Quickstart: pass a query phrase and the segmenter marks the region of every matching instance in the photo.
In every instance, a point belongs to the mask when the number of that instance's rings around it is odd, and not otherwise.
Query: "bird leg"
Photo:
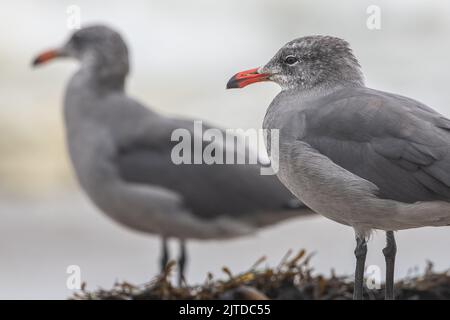
[[[355,254],[356,262],[355,278],[353,300],[363,300],[363,289],[364,275],[365,263],[367,251],[367,245],[366,240],[364,236],[357,235],[356,240],[357,244],[354,252]]]
[[[179,270],[179,274],[178,283],[180,287],[185,280],[185,268],[187,260],[186,247],[185,241],[184,240],[180,240],[180,253],[178,261]]]
[[[169,255],[168,242],[166,237],[162,237],[162,252],[160,261],[161,265],[161,273],[163,273],[164,272],[166,267],[169,260]]]
[[[386,271],[385,294],[385,300],[394,300],[394,278],[395,258],[397,249],[394,235],[394,231],[386,231],[386,247],[382,250],[385,257],[386,265]]]

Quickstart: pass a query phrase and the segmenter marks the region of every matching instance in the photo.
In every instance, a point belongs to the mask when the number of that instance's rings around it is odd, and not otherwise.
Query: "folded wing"
[[[344,90],[320,100],[313,105],[301,110],[299,119],[303,119],[303,129],[298,139],[305,142],[345,169],[375,184],[379,189],[379,196],[385,198],[411,203],[416,201],[439,200],[450,201],[450,121],[438,113],[424,105],[411,99],[370,89]]]

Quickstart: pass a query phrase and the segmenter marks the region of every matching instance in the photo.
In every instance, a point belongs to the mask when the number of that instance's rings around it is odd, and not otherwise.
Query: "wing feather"
[[[327,96],[326,103],[320,101],[298,112],[304,113],[306,128],[298,139],[306,142],[333,161],[347,170],[372,182],[380,189],[380,196],[409,203],[430,200],[441,200],[450,201],[450,121],[432,109],[412,99],[369,89],[365,89],[358,92],[339,93],[338,99],[334,100]]]
[[[179,194],[182,198],[187,208],[194,214],[203,218],[215,218],[222,215],[245,219],[248,215],[276,211],[290,211],[289,215],[295,215],[301,212],[293,209],[305,209],[306,207],[293,196],[279,181],[276,176],[260,176],[260,165],[192,164],[175,165],[171,159],[171,151],[176,142],[171,142],[170,137],[173,130],[180,128],[186,128],[193,135],[193,121],[168,118],[160,118],[157,122],[159,127],[156,135],[154,127],[150,127],[146,130],[139,130],[140,134],[124,141],[123,147],[118,150],[117,156],[114,160],[120,175],[126,181],[133,183],[162,186]],[[211,142],[203,142],[203,148]],[[204,130],[212,127],[205,126]]]

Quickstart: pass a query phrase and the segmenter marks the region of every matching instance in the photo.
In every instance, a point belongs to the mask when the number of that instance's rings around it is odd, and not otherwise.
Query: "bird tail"
[[[411,225],[411,228],[429,226],[446,226],[450,225],[450,203],[442,201],[428,201],[424,202],[418,202],[410,204],[402,204],[399,208],[398,213],[397,220],[401,220],[402,223]]]

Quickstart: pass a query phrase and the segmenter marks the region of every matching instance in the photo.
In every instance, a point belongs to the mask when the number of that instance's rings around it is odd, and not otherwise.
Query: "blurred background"
[[[450,68],[450,3],[437,0],[370,1],[350,0],[340,2],[285,0],[236,0],[218,1],[200,0],[72,1],[42,0],[2,1],[0,28],[0,298],[50,298],[63,299],[74,293],[66,288],[67,265],[79,265],[88,289],[110,288],[115,280],[126,280],[132,283],[144,283],[157,273],[160,244],[157,237],[134,233],[117,225],[95,209],[77,187],[66,155],[61,113],[62,98],[67,80],[77,67],[74,61],[59,61],[32,71],[31,60],[40,51],[61,44],[71,32],[67,27],[68,7],[76,4],[81,10],[81,24],[105,23],[119,30],[127,41],[131,51],[132,69],[128,84],[129,93],[160,112],[203,119],[226,128],[260,128],[266,108],[279,90],[277,86],[269,83],[250,87],[245,92],[224,90],[226,82],[235,72],[262,65],[288,40],[310,34],[330,34],[349,40],[363,68],[368,86],[413,97],[450,117],[450,93],[447,73]],[[262,256],[267,256],[269,265],[275,265],[289,249],[317,252],[311,263],[317,272],[329,274],[332,268],[340,275],[354,273],[354,239],[352,229],[318,217],[282,223],[253,237],[223,242],[190,242],[189,283],[202,282],[209,271],[221,278],[224,264],[237,273],[246,269]],[[430,259],[438,271],[449,268],[448,246],[450,234],[449,228],[425,228],[399,232],[397,241],[399,249],[396,273],[397,279],[422,270]],[[384,274],[384,233],[378,231],[370,242],[367,265],[379,265]],[[366,26],[367,8],[376,4],[381,10],[381,30],[371,30]]]

